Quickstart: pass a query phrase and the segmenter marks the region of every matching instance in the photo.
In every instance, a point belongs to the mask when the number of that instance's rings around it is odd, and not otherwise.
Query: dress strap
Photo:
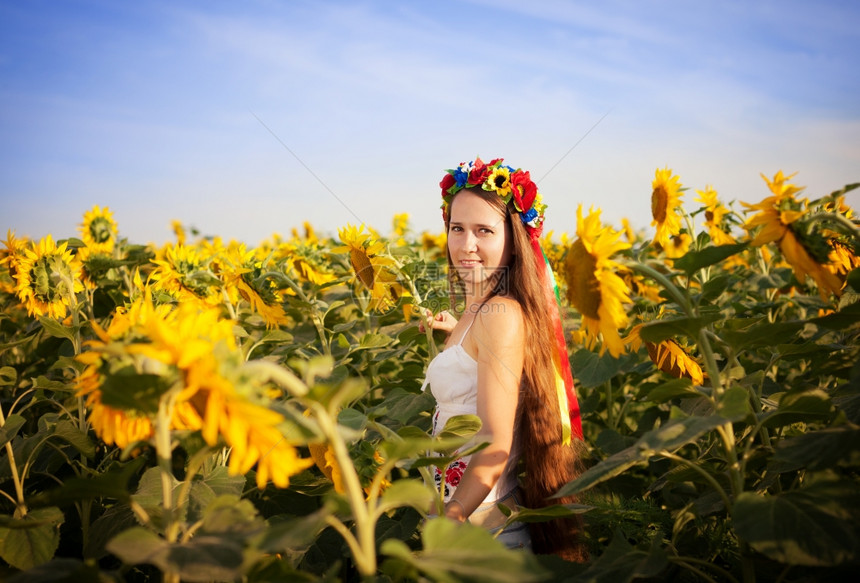
[[[468,325],[466,329],[463,333],[458,341],[455,345],[461,345],[463,341],[468,333],[471,327],[474,323],[477,317],[476,315]]]

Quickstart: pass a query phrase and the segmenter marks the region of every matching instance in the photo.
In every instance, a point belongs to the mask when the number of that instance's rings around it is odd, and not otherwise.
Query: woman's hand
[[[441,330],[450,335],[457,323],[457,320],[450,312],[446,311],[434,315],[430,309],[423,310],[423,317],[418,323],[419,331],[424,332],[427,325],[432,330]]]

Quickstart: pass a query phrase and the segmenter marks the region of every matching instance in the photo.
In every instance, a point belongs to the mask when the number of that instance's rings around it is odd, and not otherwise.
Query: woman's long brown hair
[[[528,234],[516,210],[494,193],[471,187],[468,191],[477,195],[502,213],[511,232],[514,253],[508,270],[499,274],[493,290],[484,301],[496,295],[504,295],[515,299],[520,305],[524,314],[525,346],[524,363],[516,421],[520,450],[529,454],[521,456],[524,472],[521,482],[521,504],[533,509],[555,504],[577,503],[574,496],[557,499],[548,498],[580,474],[581,463],[577,450],[581,444],[575,437],[571,445],[563,445],[555,376],[553,347],[557,344],[554,329],[548,310],[555,306],[547,306],[547,294],[538,270],[545,267],[537,263]],[[581,536],[582,520],[578,516],[530,524],[533,552],[544,554],[555,554],[567,560],[582,562],[588,558]],[[449,253],[449,277],[457,277]]]

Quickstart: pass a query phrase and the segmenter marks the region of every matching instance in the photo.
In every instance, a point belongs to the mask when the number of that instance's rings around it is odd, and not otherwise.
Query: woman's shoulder
[[[522,307],[516,299],[506,296],[495,296],[484,303],[480,311],[476,316],[481,323],[480,327],[484,333],[494,337],[501,335],[500,339],[509,334],[521,335],[524,327]]]

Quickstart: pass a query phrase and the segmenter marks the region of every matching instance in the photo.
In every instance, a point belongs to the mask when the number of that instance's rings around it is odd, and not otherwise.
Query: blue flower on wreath
[[[534,207],[532,207],[526,211],[521,214],[521,219],[524,223],[528,224],[535,220],[538,216],[538,213]]]
[[[455,179],[457,187],[461,188],[465,186],[468,179],[469,167],[462,166],[462,165],[455,169],[453,175]]]

